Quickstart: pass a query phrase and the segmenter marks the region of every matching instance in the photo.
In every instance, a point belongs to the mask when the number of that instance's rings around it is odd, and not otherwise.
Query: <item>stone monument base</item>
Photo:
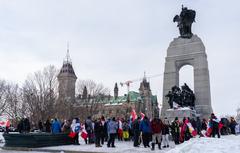
[[[198,116],[196,112],[196,110],[193,110],[187,107],[183,107],[185,108],[171,109],[167,109],[165,113],[165,117],[167,117],[170,122],[174,120],[176,116],[177,118],[178,116],[178,118],[181,122],[184,117],[195,118]]]

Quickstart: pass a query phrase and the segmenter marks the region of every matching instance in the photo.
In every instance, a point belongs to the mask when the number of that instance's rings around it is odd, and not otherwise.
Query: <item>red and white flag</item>
[[[135,109],[132,109],[131,115],[132,119],[133,122],[136,118],[137,120],[137,115]]]
[[[141,112],[140,111],[141,119],[142,120],[143,120],[145,116],[145,114]]]

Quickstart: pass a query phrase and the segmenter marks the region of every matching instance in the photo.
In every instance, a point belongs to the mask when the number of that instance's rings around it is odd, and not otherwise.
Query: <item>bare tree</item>
[[[99,84],[95,82],[92,80],[81,80],[77,82],[77,103],[82,109],[86,109],[85,110],[81,110],[81,114],[80,115],[85,117],[86,118],[88,116],[92,116],[92,115],[97,113],[99,108],[101,107],[102,103],[106,97],[109,97],[110,91],[109,89],[103,86],[103,84]]]
[[[22,112],[22,106],[21,95],[21,91],[18,85],[16,84],[11,83],[7,83],[6,88],[6,96],[5,96],[7,104],[7,108],[6,108],[5,112],[12,120],[14,125],[16,125],[19,118],[23,117],[24,114],[20,112]]]
[[[20,95],[20,89],[17,84],[14,84],[8,83],[6,87],[6,95],[7,107],[6,112],[9,116],[10,118],[14,120],[18,118],[19,116],[20,118],[19,113],[21,108]]]
[[[6,94],[6,81],[4,80],[0,80],[0,114],[1,114],[5,111],[7,107]]]
[[[236,111],[237,111],[236,120],[239,124],[240,120],[240,107],[238,107]]]
[[[46,119],[54,116],[55,112],[54,107],[56,102],[57,78],[57,73],[58,73],[57,69],[53,66],[48,66],[43,69],[43,71],[38,71],[31,75],[29,75],[24,84],[22,88],[22,92],[23,104],[26,107],[30,117],[35,120],[35,124],[38,120],[46,120]]]

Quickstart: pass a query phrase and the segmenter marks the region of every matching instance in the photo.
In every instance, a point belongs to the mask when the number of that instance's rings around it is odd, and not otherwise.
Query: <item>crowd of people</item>
[[[71,137],[76,145],[80,145],[79,142],[79,137],[83,138],[86,144],[95,144],[96,147],[101,147],[106,143],[108,147],[116,147],[115,143],[115,139],[118,139],[118,141],[132,141],[134,147],[139,147],[141,143],[146,148],[150,148],[154,151],[156,146],[158,149],[167,148],[170,146],[169,141],[173,141],[177,145],[192,138],[197,136],[202,137],[214,137],[217,135],[218,138],[220,138],[222,134],[226,134],[226,129],[228,134],[236,134],[240,132],[239,125],[232,116],[227,124],[222,120],[220,120],[212,113],[208,120],[207,119],[193,118],[184,118],[180,121],[177,116],[174,121],[170,122],[167,118],[161,119],[158,117],[156,117],[151,120],[146,116],[142,117],[138,117],[134,120],[130,119],[117,118],[113,117],[106,120],[103,116],[94,120],[89,116],[84,122],[80,122],[79,118],[75,118],[72,120],[66,120],[62,123],[56,118],[52,120],[48,120],[44,123],[41,121],[39,121],[38,126],[38,130],[44,132],[50,132],[56,134],[62,132],[69,133],[69,137]],[[18,125],[18,131],[22,133],[29,132],[30,130],[30,125],[29,120],[25,118],[26,119],[22,119]]]

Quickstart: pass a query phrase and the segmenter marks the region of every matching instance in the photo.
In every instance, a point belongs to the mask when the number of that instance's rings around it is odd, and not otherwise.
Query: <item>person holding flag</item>
[[[74,144],[79,145],[80,145],[79,140],[79,133],[81,129],[80,122],[78,118],[74,118],[76,119],[73,119],[71,126],[71,131],[69,135],[69,137],[73,138],[74,140]]]
[[[141,119],[142,120],[143,120],[145,116],[145,114],[141,112],[140,111]]]
[[[130,116],[132,123],[137,117],[137,115],[135,109],[132,109],[131,116]]]
[[[140,127],[139,129],[140,125],[140,121],[142,121],[140,119],[142,118],[139,117],[133,121],[132,126],[133,133],[134,137],[134,147],[139,147],[140,143],[140,129],[139,131]]]
[[[216,133],[217,134],[219,139],[220,137],[219,122],[220,122],[214,114],[215,113],[212,113],[210,119],[209,123],[210,121],[210,125],[212,128],[211,136],[214,137],[215,137]]]

